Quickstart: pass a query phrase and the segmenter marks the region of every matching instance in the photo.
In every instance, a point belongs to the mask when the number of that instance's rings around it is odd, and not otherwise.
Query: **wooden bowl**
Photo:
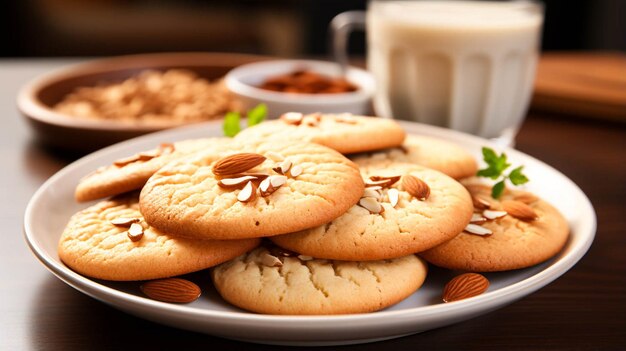
[[[86,86],[94,86],[99,83],[122,81],[147,69],[164,70],[176,68],[193,71],[200,77],[212,80],[223,77],[229,70],[243,64],[270,59],[267,57],[242,54],[212,53],[164,53],[123,56],[98,60],[61,69],[39,77],[26,84],[18,94],[17,103],[19,110],[30,124],[38,140],[44,144],[58,148],[84,152],[94,150],[133,137],[159,130],[180,126],[185,123],[178,121],[164,122],[159,124],[143,122],[130,123],[111,120],[92,120],[73,117],[55,111],[51,108],[77,87]]]

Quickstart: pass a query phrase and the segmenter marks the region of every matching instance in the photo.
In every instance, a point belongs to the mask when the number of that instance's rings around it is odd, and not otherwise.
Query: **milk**
[[[367,12],[368,68],[375,76],[377,87],[374,106],[380,116],[416,121],[446,127],[490,138],[508,134],[511,139],[524,116],[530,99],[538,53],[543,15],[539,5],[524,2],[414,1],[373,1]]]

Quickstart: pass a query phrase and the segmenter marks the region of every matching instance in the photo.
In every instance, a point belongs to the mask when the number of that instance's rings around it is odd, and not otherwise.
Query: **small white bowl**
[[[276,76],[291,73],[298,70],[309,70],[326,76],[335,77],[340,76],[341,72],[339,65],[333,62],[309,60],[270,60],[272,61],[259,62],[242,65],[230,71],[225,78],[226,85],[245,105],[249,109],[263,102],[268,106],[269,118],[275,118],[286,112],[293,112],[312,113],[316,112],[329,113],[342,113],[346,112],[361,115],[370,113],[371,107],[371,99],[374,92],[375,84],[372,75],[363,69],[349,67],[346,73],[346,79],[358,87],[356,91],[352,92],[329,94],[301,94],[277,92],[258,88],[266,79]]]

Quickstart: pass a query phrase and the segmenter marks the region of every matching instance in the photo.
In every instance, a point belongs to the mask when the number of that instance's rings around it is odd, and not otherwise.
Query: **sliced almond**
[[[490,284],[485,276],[475,273],[466,273],[455,277],[445,285],[442,297],[444,302],[452,302],[480,295],[486,291]]]
[[[294,112],[289,112],[280,116],[280,120],[284,121],[285,123],[295,125],[299,125],[302,121],[303,115],[302,113]]]
[[[485,235],[490,235],[494,233],[489,229],[476,224],[471,224],[470,222],[464,229],[464,231],[471,234],[484,236]]]
[[[271,267],[281,267],[283,264],[281,260],[279,258],[272,255],[268,253],[265,253],[261,258],[261,263],[266,266]]]
[[[218,181],[218,185],[222,188],[229,189],[240,189],[244,187],[248,181],[255,180],[258,178],[256,176],[246,175],[247,176],[243,176],[235,178],[225,178]]]
[[[380,200],[381,194],[380,192],[371,188],[365,188],[362,197],[371,197]]]
[[[313,257],[311,256],[303,255],[299,255],[296,257],[302,261],[308,261],[313,260]]]
[[[281,154],[273,151],[269,151],[264,154],[268,157],[268,158],[276,162],[283,161],[285,158],[286,157]]]
[[[488,220],[482,214],[474,213],[471,218],[470,223],[472,223],[477,224],[486,222]]]
[[[372,176],[371,175],[370,180],[374,182],[379,182],[386,181],[386,183],[382,183],[384,188],[390,187],[395,184],[395,183],[401,179],[401,176],[392,176],[388,177],[376,176]]]
[[[473,195],[472,198],[474,208],[481,210],[488,209],[492,208],[491,207],[491,203],[487,200],[477,195]]]
[[[506,200],[501,202],[503,209],[509,214],[514,217],[524,221],[532,221],[537,219],[538,217],[535,211],[528,205],[520,201],[510,200]]]
[[[273,175],[269,177],[268,178],[272,186],[276,188],[277,188],[283,185],[287,182],[287,177],[285,176],[277,175]]]
[[[143,161],[147,161],[160,156],[161,154],[161,150],[159,149],[155,149],[153,150],[141,152],[138,154],[139,160]]]
[[[313,116],[312,116],[307,115],[302,118],[301,123],[302,124],[304,125],[313,127],[318,125],[319,121],[318,119]]]
[[[362,207],[366,209],[371,213],[373,214],[377,214],[381,213],[385,210],[384,209],[380,203],[374,198],[370,197],[365,197],[360,199],[358,204]]]
[[[302,174],[303,170],[301,166],[297,165],[296,165],[292,167],[291,168],[289,172],[289,173],[293,178],[297,177]]]
[[[406,175],[402,177],[402,183],[404,190],[408,192],[411,195],[419,200],[424,201],[429,197],[430,193],[430,189],[428,185],[423,181],[419,178],[411,175]]]
[[[263,156],[255,153],[240,153],[238,154],[230,155],[216,162],[212,169],[214,174],[218,176],[228,176],[245,172],[263,163],[267,159]]]
[[[256,197],[256,190],[257,188],[252,181],[248,181],[248,182],[239,193],[237,197],[238,201],[246,203],[247,202],[253,201]]]
[[[389,181],[390,180],[376,180],[374,181],[370,180],[365,182],[365,187],[375,187],[384,188],[388,187]]]
[[[141,285],[141,291],[150,298],[161,301],[175,303],[189,303],[195,301],[201,294],[201,290],[197,285],[190,281],[179,278],[167,278],[169,279],[152,280]]]
[[[387,191],[387,194],[391,206],[395,208],[398,203],[399,199],[399,192],[397,189],[393,188],[392,188]]]
[[[488,219],[491,220],[497,219],[503,217],[507,215],[507,213],[508,212],[504,211],[484,210],[482,213],[483,216]]]
[[[277,190],[280,186],[273,186],[272,183],[272,178],[268,177],[261,182],[259,186],[259,191],[261,196],[266,197],[270,195]],[[285,177],[283,176],[271,176],[274,177]],[[280,180],[275,183],[280,183]]]
[[[122,167],[131,163],[133,163],[139,161],[140,159],[139,155],[136,154],[131,156],[119,159],[113,162],[114,165],[120,167]]]
[[[139,218],[120,217],[114,219],[110,221],[110,223],[116,226],[125,227],[129,227],[132,225],[131,224],[140,222]]]
[[[132,223],[129,228],[127,232],[127,234],[130,240],[134,242],[141,240],[143,236],[144,232],[143,226],[141,224],[137,223]]]

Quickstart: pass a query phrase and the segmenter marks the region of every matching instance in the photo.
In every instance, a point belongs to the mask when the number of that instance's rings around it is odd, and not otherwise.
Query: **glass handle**
[[[348,65],[348,56],[347,47],[349,36],[353,30],[365,30],[366,16],[366,11],[348,11],[339,14],[333,18],[330,24],[330,31],[332,36],[331,41],[332,46],[331,50],[335,61],[341,66],[342,72],[346,72]]]

